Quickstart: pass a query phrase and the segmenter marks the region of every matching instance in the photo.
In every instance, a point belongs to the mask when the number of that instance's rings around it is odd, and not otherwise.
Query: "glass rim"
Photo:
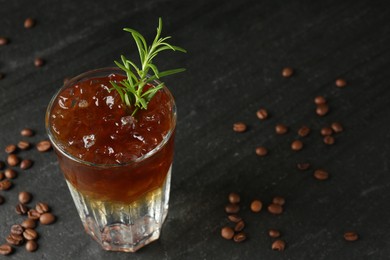
[[[139,163],[152,156],[164,147],[170,139],[175,130],[177,121],[177,114],[175,101],[171,93],[164,83],[162,90],[166,92],[169,96],[172,103],[172,116],[173,126],[169,129],[168,133],[164,136],[162,141],[150,151],[142,156],[124,163],[108,164],[100,164],[87,161],[81,159],[70,153],[56,142],[57,138],[55,138],[50,125],[50,118],[51,110],[53,106],[54,102],[60,93],[65,89],[76,83],[81,81],[91,75],[102,73],[107,73],[107,75],[112,74],[108,72],[110,72],[125,75],[125,73],[120,68],[114,67],[104,67],[106,68],[93,69],[80,74],[66,81],[61,88],[58,89],[52,97],[47,107],[45,115],[45,124],[46,132],[52,144],[56,150],[69,159],[84,165],[100,168],[107,168],[129,166],[133,164]],[[153,80],[152,84],[156,86],[161,83],[159,80]]]

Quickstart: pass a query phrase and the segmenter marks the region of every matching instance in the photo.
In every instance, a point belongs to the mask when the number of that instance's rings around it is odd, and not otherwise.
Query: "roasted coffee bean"
[[[223,227],[221,230],[221,236],[226,239],[229,240],[233,238],[234,234],[234,230],[230,227]]]
[[[8,38],[4,37],[0,37],[0,46],[3,46],[8,44],[9,42]]]
[[[303,142],[299,140],[296,140],[292,142],[291,145],[291,149],[295,151],[298,151],[302,149],[303,147]]]
[[[10,168],[9,168],[5,170],[4,173],[5,177],[9,179],[13,179],[17,177],[17,172],[14,170]]]
[[[269,229],[268,234],[271,238],[276,238],[280,237],[280,231],[279,231],[275,229]]]
[[[329,173],[326,171],[322,169],[318,169],[314,171],[314,177],[318,180],[327,180],[329,177]]]
[[[234,223],[237,223],[243,219],[237,215],[233,214],[234,215],[228,215],[229,222],[230,221]]]
[[[20,134],[25,137],[30,137],[34,135],[34,133],[32,129],[28,128],[25,128],[21,130]]]
[[[245,227],[245,222],[242,220],[240,221],[235,225],[234,230],[235,232],[239,232],[243,230]]]
[[[0,196],[0,205],[4,203],[5,200],[3,196],[1,194]]]
[[[289,67],[285,67],[282,71],[282,76],[286,78],[289,77],[291,77],[292,76],[294,72],[293,68]]]
[[[260,109],[256,112],[257,117],[261,120],[263,120],[267,118],[268,118],[268,111],[266,109],[262,108]]]
[[[13,167],[14,166],[18,165],[20,162],[20,158],[14,154],[10,154],[9,156],[8,154],[7,161],[8,165]]]
[[[286,125],[282,124],[277,124],[275,127],[275,132],[280,135],[285,134],[288,132],[288,127]]]
[[[5,167],[5,163],[2,161],[0,161],[0,170],[1,170]]]
[[[34,59],[34,66],[37,67],[42,67],[45,63],[45,61],[41,58],[38,57]]]
[[[300,170],[305,170],[309,169],[311,165],[309,164],[311,163],[304,162],[302,163],[297,163],[297,168]]]
[[[233,126],[233,131],[241,133],[246,131],[247,129],[247,125],[245,123],[241,122],[236,122],[238,123],[234,123]]]
[[[325,116],[329,111],[329,106],[326,104],[320,104],[322,105],[318,105],[316,109],[316,111],[317,115],[321,116]]]
[[[10,154],[15,152],[17,148],[17,146],[13,144],[10,144],[6,146],[5,151],[6,153]]]
[[[21,203],[19,203],[15,208],[15,210],[18,215],[22,215],[26,214],[29,210],[27,206]]]
[[[22,235],[24,231],[24,229],[21,225],[17,224],[11,226],[11,231],[10,233],[14,235]]]
[[[9,190],[12,186],[12,182],[10,180],[6,179],[1,181],[0,182],[0,190]]]
[[[40,219],[41,215],[42,214],[37,211],[38,210],[32,209],[30,209],[27,213],[29,219],[36,220]]]
[[[245,233],[244,232],[241,232],[237,233],[235,236],[234,234],[233,240],[238,243],[245,241],[246,239],[247,238]]]
[[[19,141],[17,145],[18,148],[22,150],[26,150],[30,148],[31,146],[29,142],[25,141]]]
[[[314,103],[317,105],[325,104],[327,102],[325,98],[326,97],[321,96],[317,96],[316,98],[315,96]]]
[[[240,198],[239,194],[235,193],[236,192],[231,192],[228,197],[229,202],[233,204],[239,203],[240,202]]]
[[[38,234],[34,229],[27,228],[25,231],[24,229],[23,236],[26,240],[33,240],[37,239],[38,235]]]
[[[23,159],[20,164],[20,168],[23,170],[29,169],[33,164],[33,161],[28,159]]]
[[[285,242],[283,240],[277,239],[279,240],[275,240],[272,244],[272,250],[280,251],[284,251],[285,247]]]
[[[331,145],[335,143],[335,138],[332,136],[326,136],[323,138],[323,142],[328,145]]]
[[[234,214],[239,212],[240,208],[238,204],[233,204],[231,203],[225,206],[225,212],[229,214]]]
[[[344,235],[344,239],[347,241],[355,241],[359,239],[359,237],[357,233],[353,231],[347,231],[349,232],[345,232]]]
[[[32,229],[36,227],[36,221],[32,219],[26,219],[22,222],[21,226],[26,229],[28,229],[26,228]]]
[[[332,134],[333,132],[332,128],[328,127],[322,127],[320,131],[321,135],[326,136],[328,136]]]
[[[32,18],[27,18],[26,20],[25,18],[24,24],[24,28],[28,29],[32,28],[35,24],[35,20]]]
[[[310,134],[311,130],[310,128],[304,125],[304,126],[301,127],[298,131],[298,135],[302,137],[304,137]]]
[[[251,203],[250,207],[252,212],[255,212],[256,213],[261,211],[263,205],[261,201],[259,200],[253,200]]]
[[[9,243],[9,244],[17,246],[22,244],[24,241],[24,239],[22,235],[17,235],[9,234],[6,238],[7,243]]]
[[[21,192],[19,192],[18,198],[20,203],[25,204],[29,203],[31,201],[32,197],[32,196],[29,192],[23,191]]]
[[[333,122],[331,125],[331,127],[335,133],[338,133],[343,131],[344,130],[342,125],[338,122]]]
[[[45,213],[50,211],[48,204],[47,204],[43,202],[39,202],[38,204],[37,202],[35,209],[41,214]]]
[[[37,143],[36,147],[39,152],[45,152],[50,150],[51,149],[51,145],[50,141],[46,140],[42,141],[39,141],[41,142]]]
[[[7,244],[4,244],[0,245],[0,254],[3,255],[8,255],[12,253],[13,252],[13,248],[9,245]]]
[[[257,147],[255,151],[257,155],[262,157],[267,155],[268,153],[268,149],[262,146],[258,147]]]
[[[27,251],[32,252],[36,251],[38,247],[38,246],[37,242],[33,240],[29,240],[28,242],[27,240],[25,247]]]
[[[285,204],[285,200],[284,198],[280,196],[275,196],[277,197],[274,197],[272,201],[274,204],[279,204],[277,205],[283,206]]]
[[[342,88],[346,86],[347,84],[346,80],[341,78],[337,79],[336,78],[335,84],[337,87]]]
[[[283,208],[282,206],[278,204],[273,203],[268,206],[268,211],[272,214],[277,215],[282,213],[283,212]]]

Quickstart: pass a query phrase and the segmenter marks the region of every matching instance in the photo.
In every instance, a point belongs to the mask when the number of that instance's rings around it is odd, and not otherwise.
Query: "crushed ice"
[[[89,135],[83,136],[84,147],[87,149],[94,145],[95,143],[95,136],[96,135],[93,134]]]
[[[88,107],[88,102],[85,100],[83,99],[79,101],[78,105],[80,108],[84,108]]]

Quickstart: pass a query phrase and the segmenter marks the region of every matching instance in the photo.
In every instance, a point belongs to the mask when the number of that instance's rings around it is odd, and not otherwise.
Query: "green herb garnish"
[[[119,68],[126,72],[127,78],[118,83],[111,81],[110,82],[115,90],[119,93],[123,103],[127,106],[133,108],[132,116],[140,109],[147,109],[148,104],[155,94],[163,87],[164,83],[162,82],[156,86],[152,87],[145,91],[144,88],[147,84],[157,79],[170,75],[185,71],[185,69],[183,68],[168,70],[160,72],[152,62],[159,52],[167,50],[186,52],[186,50],[180,47],[169,44],[165,41],[171,38],[170,36],[161,38],[162,24],[162,19],[159,17],[159,24],[157,29],[157,33],[154,40],[150,46],[148,46],[144,37],[140,33],[133,29],[125,28],[122,30],[131,33],[137,46],[139,54],[141,66],[139,67],[123,55],[121,55],[122,64],[116,61],[114,61]],[[147,75],[151,71],[153,75]]]

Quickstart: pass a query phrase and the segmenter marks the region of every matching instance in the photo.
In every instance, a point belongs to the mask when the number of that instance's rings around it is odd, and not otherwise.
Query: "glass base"
[[[159,238],[162,225],[168,213],[168,207],[171,173],[171,166],[167,174],[166,179],[162,187],[149,192],[136,201],[129,204],[107,202],[89,198],[76,190],[71,183],[67,183],[86,232],[96,240],[101,245],[103,249],[113,251],[134,252],[153,241]]]

